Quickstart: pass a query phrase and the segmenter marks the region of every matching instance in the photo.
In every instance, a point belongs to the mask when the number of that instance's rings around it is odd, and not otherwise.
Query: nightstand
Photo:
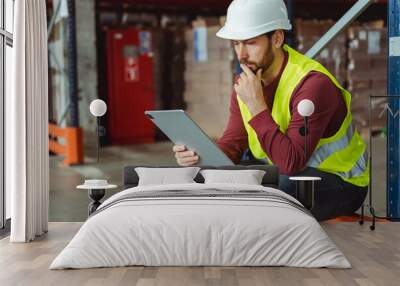
[[[106,188],[107,189],[113,189],[117,188],[117,185],[108,184],[107,180],[99,180],[95,179],[97,180],[85,180],[85,184],[77,186],[77,189],[84,189],[88,191],[88,195],[91,200],[92,200],[88,207],[88,216],[90,216],[99,207],[101,203],[100,200],[104,197]]]

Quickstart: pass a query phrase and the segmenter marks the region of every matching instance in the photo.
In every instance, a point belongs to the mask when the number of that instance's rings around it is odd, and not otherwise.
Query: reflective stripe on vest
[[[320,170],[338,175],[345,181],[349,182],[358,186],[367,186],[369,183],[369,167],[366,150],[366,146],[357,131],[353,131],[352,124],[352,116],[350,110],[350,106],[351,96],[323,66],[317,62],[304,56],[296,51],[285,45],[284,50],[288,52],[288,62],[283,72],[276,91],[272,110],[271,114],[274,120],[279,126],[281,132],[285,134],[291,120],[290,107],[290,99],[297,86],[308,73],[312,71],[317,71],[327,75],[340,91],[346,104],[347,112],[346,116],[339,130],[332,136],[328,138],[321,138],[311,157],[306,165]],[[249,123],[252,117],[247,107],[241,100],[239,96],[237,96],[238,101],[243,121],[248,135],[249,147],[256,158],[261,159],[265,159],[270,163],[272,163],[259,141],[256,133]]]
[[[346,134],[340,139],[336,141],[329,143],[323,145],[316,149],[306,165],[316,168],[323,168],[324,164],[328,166],[331,164],[324,162],[335,153],[339,152],[343,150],[349,146],[351,146],[350,141],[355,139],[358,135],[354,134],[351,125],[350,125],[347,130]],[[330,170],[329,167],[325,170],[331,172],[336,172],[342,177],[348,179],[354,177],[361,176],[366,169],[368,160],[368,155],[366,151],[362,149],[358,149],[363,152],[360,155],[358,160],[355,165],[351,164],[347,161],[341,164],[343,170]]]

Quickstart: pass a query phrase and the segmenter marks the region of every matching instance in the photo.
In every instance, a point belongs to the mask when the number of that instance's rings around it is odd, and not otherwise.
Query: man
[[[235,163],[239,163],[246,149],[250,149],[252,155],[257,159],[278,166],[280,173],[279,189],[294,195],[295,183],[289,180],[289,175],[322,177],[322,181],[316,183],[315,206],[312,212],[318,220],[323,220],[341,215],[352,214],[361,206],[365,198],[369,181],[369,171],[365,145],[357,131],[353,130],[350,104],[351,96],[324,67],[317,62],[302,55],[285,44],[285,30],[292,29],[283,0],[234,0],[228,8],[226,24],[216,33],[218,37],[231,40],[243,71],[235,82],[231,100],[229,124],[217,144]],[[309,119],[307,143],[299,130],[304,126],[304,120],[297,110],[298,103],[305,99],[312,100],[316,109]],[[185,166],[196,164],[199,159],[198,155],[182,146],[177,145],[173,147],[178,164]],[[308,151],[305,155],[305,144]]]

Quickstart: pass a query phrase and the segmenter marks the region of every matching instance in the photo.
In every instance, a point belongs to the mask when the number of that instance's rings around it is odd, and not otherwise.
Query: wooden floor
[[[240,285],[258,286],[265,285],[347,285],[380,285],[385,286],[400,285],[400,223],[379,223],[375,232],[369,231],[369,224],[360,227],[357,223],[324,223],[323,227],[344,253],[354,267],[348,270],[326,269],[311,269],[280,267],[137,267],[109,268],[82,270],[48,270],[49,264],[73,236],[80,227],[82,223],[50,223],[49,233],[43,237],[29,244],[10,244],[8,238],[0,240],[0,286],[35,285],[66,285],[70,286],[81,285],[136,285],[140,286],[165,285],[169,286],[188,285],[225,285],[229,286]]]

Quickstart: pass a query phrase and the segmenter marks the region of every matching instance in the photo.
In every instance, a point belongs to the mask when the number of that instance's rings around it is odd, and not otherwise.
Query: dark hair
[[[272,35],[278,30],[274,30],[269,32],[268,32],[264,34],[268,39],[271,39]],[[283,44],[287,44],[288,32],[289,31],[283,30],[282,30],[284,34],[284,39]]]
[[[276,30],[272,31],[271,31],[264,34],[266,37],[270,39],[272,36],[276,31]]]

